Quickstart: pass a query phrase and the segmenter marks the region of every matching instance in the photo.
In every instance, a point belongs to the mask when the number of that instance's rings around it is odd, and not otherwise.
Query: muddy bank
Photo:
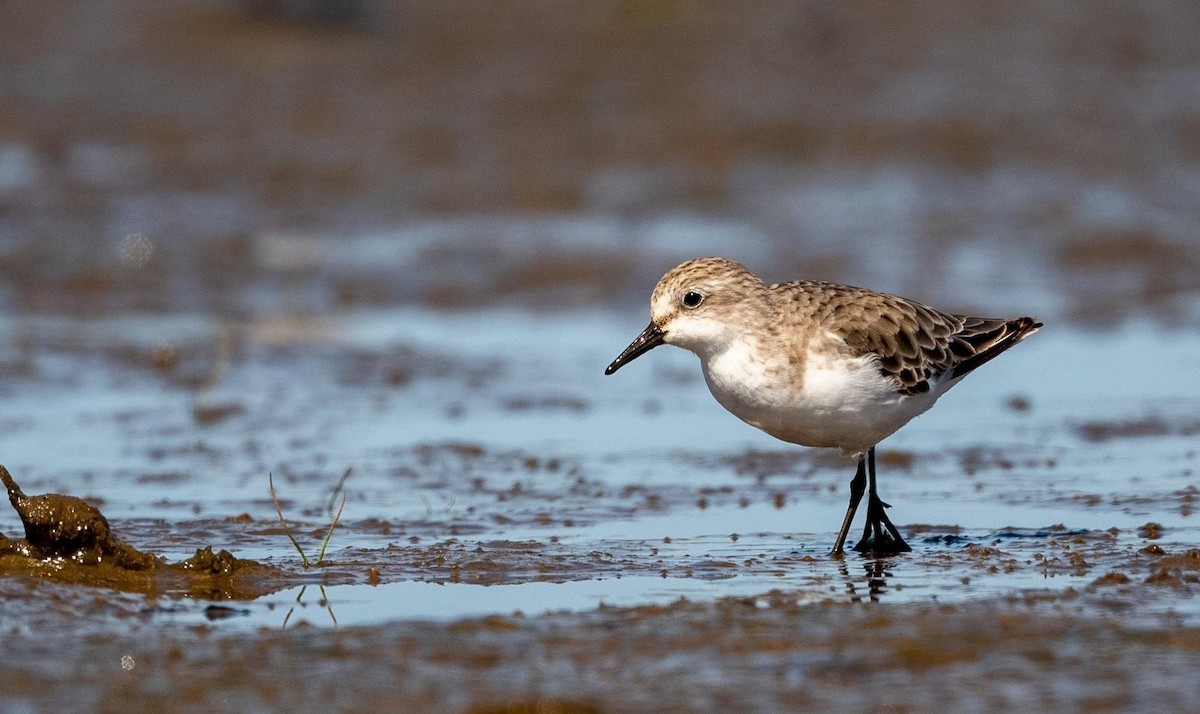
[[[412,623],[338,630],[262,631],[249,636],[214,637],[208,632],[155,631],[149,635],[92,638],[58,654],[58,667],[74,673],[71,691],[55,686],[59,675],[43,666],[56,641],[6,637],[0,649],[8,663],[3,696],[102,711],[297,710],[319,701],[324,709],[384,707],[402,711],[546,711],[553,712],[699,710],[1010,711],[1021,706],[1045,710],[1187,710],[1199,692],[1192,673],[1200,662],[1200,629],[1176,626],[1168,615],[1132,628],[1085,594],[1077,595],[1071,612],[1056,598],[1006,604],[990,603],[950,606],[798,605],[786,591],[751,599],[735,599],[530,617],[498,616],[443,625]]]

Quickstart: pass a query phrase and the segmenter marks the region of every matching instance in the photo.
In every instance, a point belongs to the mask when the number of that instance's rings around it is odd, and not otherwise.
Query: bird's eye
[[[682,298],[682,303],[684,307],[691,309],[698,307],[704,301],[704,296],[697,292],[693,291],[687,291]]]

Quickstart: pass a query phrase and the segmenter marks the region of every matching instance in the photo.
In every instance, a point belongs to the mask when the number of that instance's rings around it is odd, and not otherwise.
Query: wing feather
[[[897,391],[906,395],[924,394],[944,380],[960,378],[1009,348],[1041,327],[1042,323],[1031,317],[1005,318],[985,318],[945,313],[923,304],[893,295],[838,284],[804,281],[770,286],[774,295],[792,299],[810,312],[823,328],[841,337],[852,356],[876,355],[881,373],[895,380]]]

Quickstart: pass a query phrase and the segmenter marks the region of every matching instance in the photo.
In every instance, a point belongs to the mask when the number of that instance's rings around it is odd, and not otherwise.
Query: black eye
[[[682,297],[682,304],[688,308],[696,308],[703,302],[704,296],[697,292],[693,291],[689,291]]]

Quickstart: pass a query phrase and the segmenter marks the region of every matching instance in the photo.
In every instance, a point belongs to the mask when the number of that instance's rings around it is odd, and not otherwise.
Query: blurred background
[[[423,702],[440,691],[442,710],[516,710],[532,691],[576,696],[581,679],[618,709],[1048,710],[1194,707],[1200,382],[1200,4],[1194,0],[0,0],[0,460],[28,493],[69,492],[102,507],[115,532],[138,548],[178,562],[207,545],[285,567],[298,587],[215,611],[193,593],[155,598],[1,576],[0,710],[311,708],[311,701]],[[648,297],[659,276],[685,259],[713,253],[742,261],[766,280],[826,279],[900,293],[944,309],[985,315],[1037,315],[1047,328],[942,398],[880,448],[881,489],[917,552],[886,565],[827,559],[854,462],[774,440],[723,412],[684,350],[661,350],[606,378],[603,369],[647,323]],[[286,627],[305,595],[301,582],[350,583],[291,620],[325,626],[585,609],[584,619],[485,621],[477,637],[457,627],[413,630],[415,649],[382,628],[382,645],[354,637],[247,643],[245,647],[214,634]],[[598,604],[704,603],[731,594],[730,606],[666,622],[592,610]],[[327,568],[306,574],[277,524],[269,478],[302,547],[313,555],[332,532]],[[822,602],[939,603],[937,610],[808,610],[810,596]],[[0,508],[0,533],[16,536],[23,525],[9,508]],[[596,647],[596,632],[619,628],[619,647]],[[991,604],[954,615],[944,605],[978,598]]]
[[[642,312],[656,277],[680,260],[708,253],[740,259],[768,279],[820,278],[868,285],[965,311],[1036,313],[1048,322],[1103,327],[1138,319],[1193,328],[1200,319],[1200,4],[1180,1],[1012,2],[696,2],[648,0],[494,2],[347,0],[127,0],[93,2],[0,3],[0,309],[11,315],[201,314],[227,321],[282,316],[291,321],[363,308],[417,306],[457,310],[505,306],[546,312],[582,306]]]

